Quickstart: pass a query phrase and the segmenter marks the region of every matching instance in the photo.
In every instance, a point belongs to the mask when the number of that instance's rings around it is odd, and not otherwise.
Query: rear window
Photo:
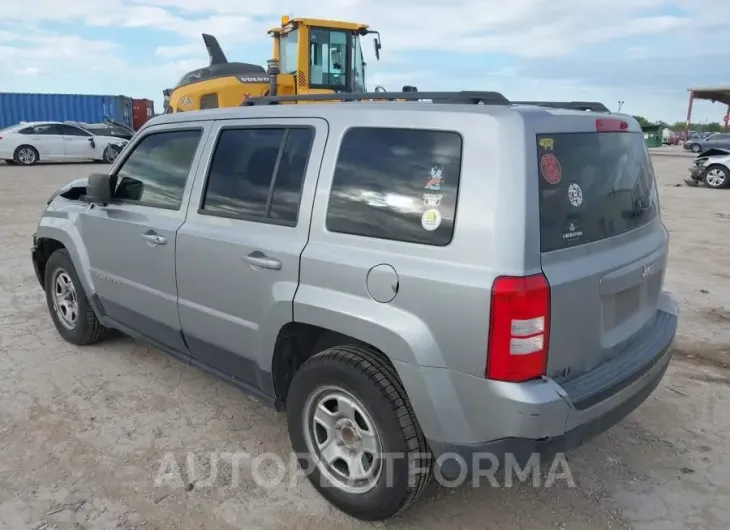
[[[649,223],[656,216],[658,207],[654,176],[650,158],[641,133],[568,133],[537,135],[540,200],[541,252],[546,252],[584,244],[619,235]]]

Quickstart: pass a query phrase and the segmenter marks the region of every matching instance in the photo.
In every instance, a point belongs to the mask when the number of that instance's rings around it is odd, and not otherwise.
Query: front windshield
[[[365,73],[365,63],[363,57],[360,40],[359,36],[355,35],[353,38],[353,46],[352,69],[354,80],[354,92],[366,92]]]
[[[348,33],[342,30],[333,30],[313,28],[310,33],[310,85],[318,87],[345,88],[347,84],[348,61],[347,50]]]

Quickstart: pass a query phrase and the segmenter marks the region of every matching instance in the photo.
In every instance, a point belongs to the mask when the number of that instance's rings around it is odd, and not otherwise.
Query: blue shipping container
[[[64,94],[26,93],[0,93],[0,129],[14,125],[22,121],[28,122],[37,121],[75,121],[91,123],[100,123],[107,117],[130,127],[132,126],[132,99],[125,96],[99,95]]]

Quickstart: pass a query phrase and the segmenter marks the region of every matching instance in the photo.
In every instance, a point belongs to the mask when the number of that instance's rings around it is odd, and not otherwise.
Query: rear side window
[[[114,195],[116,199],[138,203],[143,205],[176,210],[180,208],[183,194],[191,167],[202,133],[200,129],[194,130],[182,130],[154,133],[145,136],[134,148],[117,173],[117,183]]]
[[[326,221],[327,230],[375,238],[441,246],[449,244],[453,234],[461,161],[462,139],[457,132],[387,128],[353,128],[348,131],[343,138],[333,180]]]
[[[313,137],[313,130],[309,128],[251,128],[247,129],[225,129],[221,131],[211,165],[206,190],[200,213],[257,221],[272,221],[296,226],[304,177]]]
[[[653,169],[642,133],[605,132],[601,133],[569,133],[537,135],[540,199],[541,251],[546,252],[589,243],[619,235],[647,224],[657,216],[658,206]]]

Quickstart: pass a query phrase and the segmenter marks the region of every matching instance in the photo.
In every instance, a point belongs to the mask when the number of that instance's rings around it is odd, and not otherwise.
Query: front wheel
[[[115,146],[111,145],[106,148],[103,157],[103,161],[110,164],[114,162],[117,158],[121,150]]]
[[[66,341],[78,345],[86,345],[95,343],[103,338],[107,330],[99,321],[89,303],[85,292],[80,282],[67,249],[61,249],[54,252],[50,257],[46,265],[44,283],[47,304],[54,324],[58,332]]]
[[[387,519],[413,504],[424,491],[432,475],[433,459],[404,389],[392,365],[376,350],[359,346],[339,346],[322,351],[306,361],[294,377],[287,399],[287,416],[290,438],[300,464],[312,484],[327,500],[346,513],[359,519],[371,521]]]
[[[698,144],[693,144],[690,146],[690,150],[694,153],[699,153],[701,150],[701,146]]]
[[[706,171],[704,177],[705,184],[710,188],[719,189],[727,187],[730,183],[730,173],[726,167],[718,165],[712,165]]]

